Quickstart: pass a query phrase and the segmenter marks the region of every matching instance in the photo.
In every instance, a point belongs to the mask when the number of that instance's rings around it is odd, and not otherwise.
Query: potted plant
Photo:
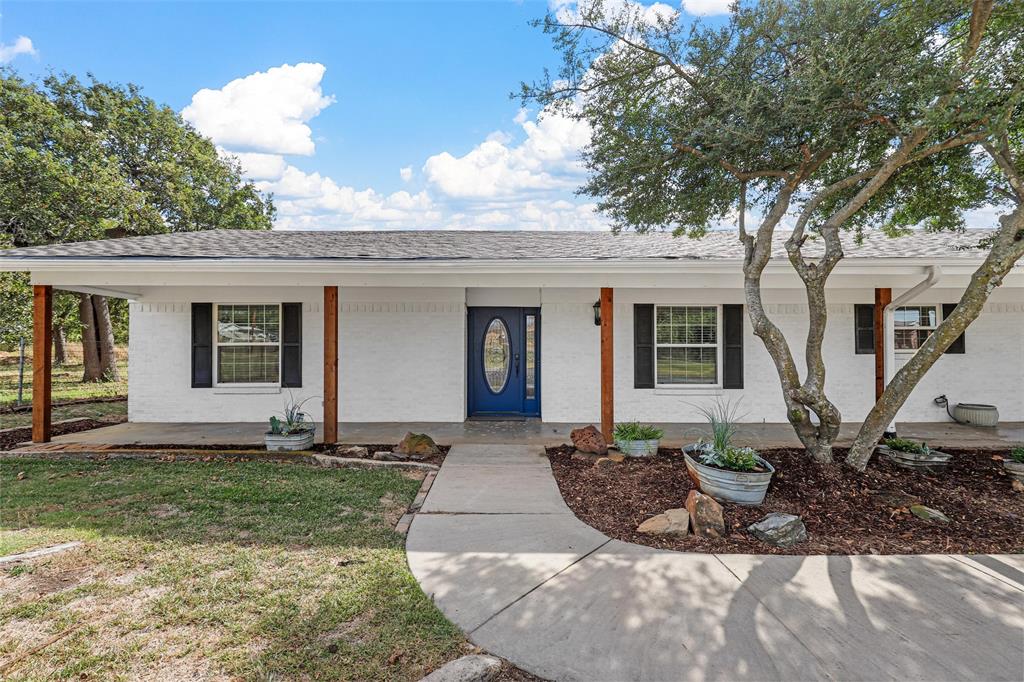
[[[735,446],[732,442],[737,430],[735,409],[728,403],[716,402],[715,407],[699,409],[709,421],[712,435],[710,441],[701,440],[683,449],[686,466],[691,477],[697,484],[702,492],[718,500],[753,506],[762,504],[775,469],[752,448]]]
[[[930,448],[927,444],[901,438],[888,438],[876,447],[879,454],[898,466],[909,469],[929,473],[939,473],[945,470],[953,456]]]
[[[661,439],[664,435],[663,431],[651,425],[642,424],[636,421],[616,424],[613,434],[615,445],[619,451],[628,456],[639,457],[653,456],[657,454]]]
[[[1013,448],[1010,452],[1008,459],[1004,459],[1003,466],[1012,477],[1024,484],[1024,445]]]
[[[300,409],[311,397],[297,402],[290,394],[286,401],[282,419],[275,415],[269,419],[270,429],[265,435],[265,446],[268,451],[291,451],[308,450],[314,445],[315,427],[314,423],[306,420],[307,415]]]

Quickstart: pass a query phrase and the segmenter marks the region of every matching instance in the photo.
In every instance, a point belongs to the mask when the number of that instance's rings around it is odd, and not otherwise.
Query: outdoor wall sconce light
[[[599,299],[593,306],[594,314],[594,322],[595,326],[601,326],[601,303]]]

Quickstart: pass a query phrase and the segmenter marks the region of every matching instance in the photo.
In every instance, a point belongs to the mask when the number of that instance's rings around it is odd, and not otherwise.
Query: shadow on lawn
[[[468,628],[473,642],[535,674],[554,679],[650,679],[783,680],[790,679],[1021,679],[1024,591],[956,558],[891,556],[777,556],[688,554],[654,550],[612,540],[531,592],[502,595],[503,610]],[[500,553],[490,539],[479,547],[420,554],[410,545],[410,565],[445,613],[456,620],[509,585],[536,585],[551,575],[537,571],[537,557]],[[1021,572],[1001,557],[990,557],[979,563],[1008,578]],[[568,552],[563,567],[579,558]],[[576,546],[581,555],[592,548]],[[539,514],[537,524],[549,523]]]
[[[392,531],[393,522],[412,499],[420,483],[396,472],[314,468],[310,466],[254,462],[232,463],[125,461],[93,462],[59,460],[0,460],[0,477],[4,492],[4,528],[85,529],[110,536],[132,536],[154,541],[171,541],[185,544],[230,542],[245,546],[387,548],[401,547],[401,538]]]

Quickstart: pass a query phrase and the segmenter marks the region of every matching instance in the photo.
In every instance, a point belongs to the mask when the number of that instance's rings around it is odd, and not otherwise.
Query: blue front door
[[[540,316],[538,308],[498,307],[470,307],[468,322],[468,374],[469,416],[540,416]]]

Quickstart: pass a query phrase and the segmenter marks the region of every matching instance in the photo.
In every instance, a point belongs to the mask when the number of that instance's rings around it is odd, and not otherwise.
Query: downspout
[[[943,275],[941,266],[933,265],[927,267],[927,274],[924,280],[891,301],[883,310],[884,326],[883,344],[885,353],[884,364],[884,382],[887,387],[895,373],[895,369],[894,312],[896,308],[905,305],[927,290],[933,287]],[[888,426],[886,432],[895,434],[895,416],[893,420]]]

